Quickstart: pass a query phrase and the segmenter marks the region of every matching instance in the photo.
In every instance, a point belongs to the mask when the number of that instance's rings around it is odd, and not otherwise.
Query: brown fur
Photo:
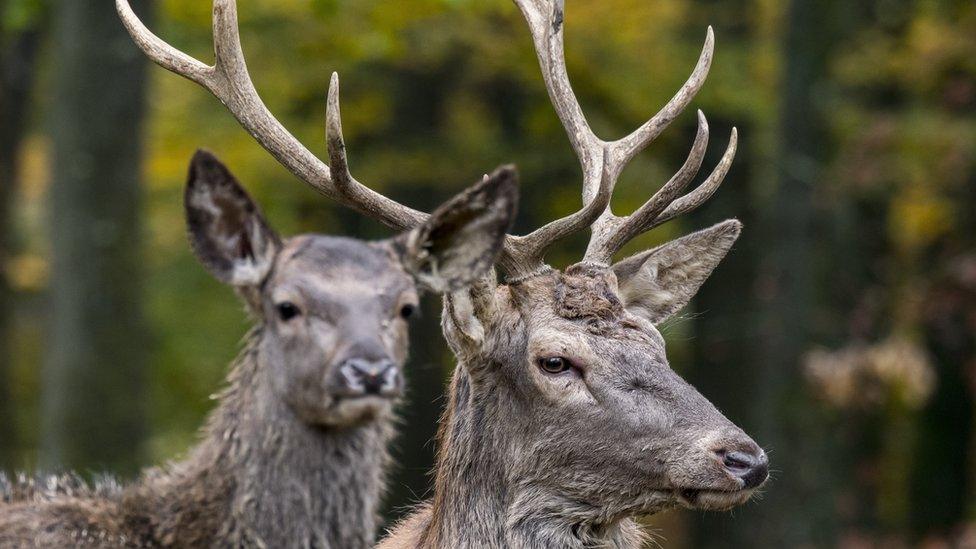
[[[591,318],[603,321],[617,321],[625,310],[621,301],[617,296],[615,289],[616,281],[610,277],[606,269],[595,266],[581,264],[570,267],[562,277],[556,287],[556,314],[567,319],[580,319]]]

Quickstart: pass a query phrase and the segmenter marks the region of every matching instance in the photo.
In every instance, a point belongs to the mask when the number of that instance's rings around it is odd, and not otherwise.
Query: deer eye
[[[545,357],[539,359],[539,367],[546,373],[555,375],[563,373],[571,369],[571,365],[569,361],[561,357]]]
[[[417,308],[414,304],[406,304],[401,307],[399,313],[400,317],[404,319],[409,319],[415,316]]]
[[[281,320],[286,322],[300,315],[301,311],[294,303],[288,302],[283,302],[275,306]]]

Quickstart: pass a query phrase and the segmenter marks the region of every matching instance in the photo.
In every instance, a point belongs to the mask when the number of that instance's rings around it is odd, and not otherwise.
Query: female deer
[[[419,227],[397,238],[373,243],[320,235],[302,235],[282,241],[269,227],[262,214],[226,168],[208,153],[200,152],[193,158],[186,193],[186,212],[193,250],[212,275],[236,288],[258,322],[229,374],[228,382],[206,424],[201,442],[180,462],[146,472],[134,486],[92,489],[53,478],[41,486],[7,486],[0,510],[0,547],[21,546],[64,547],[79,545],[157,547],[273,547],[366,548],[373,542],[388,460],[387,447],[394,433],[393,406],[404,390],[401,370],[407,354],[407,320],[415,309],[420,288],[460,288],[491,267],[514,213],[516,185],[511,170],[502,170],[446,204]]]

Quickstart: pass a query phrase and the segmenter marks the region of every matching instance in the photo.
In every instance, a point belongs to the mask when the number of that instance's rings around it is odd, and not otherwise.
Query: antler
[[[620,173],[636,154],[648,146],[686,107],[702,87],[711,62],[714,38],[710,27],[696,69],[675,96],[656,115],[626,137],[616,141],[603,141],[593,132],[572,89],[566,69],[563,38],[564,0],[514,0],[528,23],[548,93],[581,164],[583,175],[582,208],[573,214],[554,221],[525,236],[508,236],[498,265],[514,280],[545,270],[544,254],[556,241],[591,226],[592,235],[584,260],[605,263],[630,239],[700,205],[716,191],[726,175],[735,152],[736,134],[734,129],[727,152],[710,177],[695,190],[677,198],[697,172],[705,152],[708,130],[704,116],[699,111],[699,131],[688,159],[679,172],[633,215],[619,218],[610,211],[610,199]],[[330,83],[326,125],[331,169],[296,139],[271,113],[259,96],[248,73],[239,35],[236,0],[213,0],[214,65],[208,65],[171,46],[151,32],[136,16],[127,0],[116,0],[117,10],[130,35],[147,56],[162,67],[194,81],[216,96],[246,130],[292,173],[329,198],[400,231],[421,224],[429,215],[387,198],[358,182],[349,171],[340,117],[338,77],[334,72]]]
[[[555,221],[525,237],[510,237],[506,245],[507,255],[518,260],[511,262],[510,278],[524,277],[545,268],[543,262],[544,253],[556,239],[591,225],[592,237],[583,261],[607,264],[616,252],[631,239],[677,216],[692,210],[704,202],[718,189],[728,171],[735,153],[737,132],[733,129],[728,149],[713,173],[697,189],[683,196],[679,196],[700,168],[707,145],[708,127],[704,116],[699,110],[697,135],[686,163],[650,200],[630,216],[618,217],[612,213],[609,202],[617,180],[624,167],[666,129],[675,118],[686,108],[705,82],[713,56],[714,36],[710,26],[698,63],[688,80],[659,112],[628,136],[616,141],[605,141],[596,136],[586,119],[569,81],[564,54],[564,0],[514,0],[528,23],[548,93],[558,116],[580,161],[583,174],[583,208],[571,216]]]
[[[138,18],[126,0],[116,0],[116,6],[123,23],[135,42],[149,58],[164,68],[199,84],[218,98],[250,134],[288,170],[327,197],[398,230],[403,230],[421,224],[428,214],[410,208],[379,194],[360,183],[349,172],[342,135],[338,99],[338,77],[333,73],[329,93],[327,127],[332,169],[301,144],[272,114],[260,98],[247,70],[239,35],[236,0],[213,0],[213,31],[215,64],[210,66],[173,47],[152,33]]]

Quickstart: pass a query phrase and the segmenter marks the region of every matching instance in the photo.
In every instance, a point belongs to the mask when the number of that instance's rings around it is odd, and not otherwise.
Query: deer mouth
[[[349,394],[337,395],[336,400],[338,405],[344,402],[370,402],[378,404],[394,401],[401,396],[399,393],[393,394],[373,394],[356,393],[354,394]]]
[[[688,509],[699,510],[726,511],[742,504],[749,500],[756,489],[746,488],[735,490],[718,490],[685,488],[675,491],[675,497],[680,504]]]
[[[336,397],[328,407],[320,411],[316,418],[316,423],[331,427],[353,427],[374,421],[391,413],[394,405],[394,399],[389,397],[374,395],[358,395],[350,396]]]
[[[358,394],[356,395],[346,395],[336,398],[332,407],[333,410],[352,409],[372,409],[381,410],[390,407],[396,401],[396,397],[392,396],[371,394]]]

